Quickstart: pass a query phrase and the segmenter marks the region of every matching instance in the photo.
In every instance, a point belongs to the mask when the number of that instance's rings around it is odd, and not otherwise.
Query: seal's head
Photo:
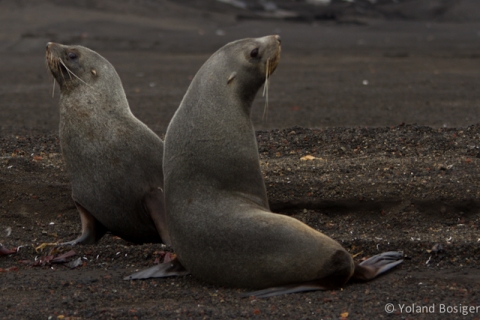
[[[273,73],[277,66],[280,58],[281,45],[280,36],[276,35],[253,39],[246,39],[240,40],[231,44],[233,46],[240,46],[245,59],[250,65],[250,69],[256,69],[267,78]]]
[[[242,83],[242,90],[249,88],[256,92],[260,87],[276,69],[280,58],[281,46],[280,36],[276,35],[273,35],[255,39],[249,38],[236,41],[228,44],[215,54],[220,55],[236,60],[229,63],[227,68],[223,69],[230,71],[226,80],[228,86],[238,81]]]
[[[121,84],[119,77],[115,70],[107,60],[94,51],[82,46],[70,46],[49,42],[46,46],[46,61],[51,73],[60,86],[62,93],[66,93],[81,85],[88,86],[92,88],[104,86],[104,82],[113,82],[112,85]]]
[[[61,90],[60,101],[60,113],[69,112],[73,108],[76,110],[91,110],[96,109],[96,117],[100,123],[107,120],[99,117],[98,112],[104,111],[108,114],[113,114],[127,116],[131,113],[127,101],[120,78],[112,65],[106,59],[96,52],[85,47],[76,45],[65,45],[49,42],[46,47],[46,62],[49,69],[55,80],[59,85]]]
[[[279,61],[281,48],[280,41],[280,37],[276,35],[272,35],[259,38],[248,38],[235,41],[227,44],[212,55],[205,63],[196,75],[189,89],[189,92],[193,92],[191,104],[196,105],[196,100],[201,99],[207,101],[214,99],[219,104],[226,102],[221,96],[229,98],[225,100],[234,99],[241,102],[246,106],[250,107],[256,94],[262,85],[275,70]],[[185,103],[190,104],[187,98]]]

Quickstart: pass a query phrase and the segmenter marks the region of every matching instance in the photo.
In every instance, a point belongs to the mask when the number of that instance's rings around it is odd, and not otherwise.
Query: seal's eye
[[[78,58],[77,57],[77,54],[73,52],[69,52],[68,54],[68,58],[73,60],[74,59]]]
[[[250,54],[251,57],[253,58],[257,57],[259,52],[258,48],[256,48],[252,50]]]

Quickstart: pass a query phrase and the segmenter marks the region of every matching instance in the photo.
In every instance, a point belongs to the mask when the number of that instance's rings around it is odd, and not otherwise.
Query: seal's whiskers
[[[55,67],[62,76],[64,82],[66,82],[66,80],[63,72],[60,71],[60,66],[59,59],[55,59],[54,62],[55,60]],[[71,75],[70,78],[71,80]]]
[[[72,75],[79,80],[84,84],[90,87],[92,86],[89,85],[79,77],[76,75],[69,69],[68,68],[60,58],[58,60],[63,66],[67,71],[71,77],[71,75]]]
[[[53,83],[52,94],[52,98],[54,98],[55,89],[55,85],[56,81],[54,77],[53,81],[54,79]]]
[[[52,54],[48,52],[45,61],[47,69],[49,70],[53,69],[58,70],[58,62],[53,58]],[[53,80],[52,98],[54,98],[55,89],[55,85],[56,81],[54,76],[53,78],[53,74],[49,73],[52,75],[54,82]]]
[[[265,121],[268,115],[268,100],[269,74],[269,65],[270,59],[268,59],[266,63],[266,77],[264,85],[263,96],[266,98],[265,101],[264,113],[263,114],[262,121]]]
[[[78,78],[64,63],[59,57],[57,60],[58,63],[59,61],[62,66],[63,64],[63,66],[66,70],[69,76],[70,80],[72,80],[72,75],[73,75]],[[63,73],[62,74],[63,76]]]

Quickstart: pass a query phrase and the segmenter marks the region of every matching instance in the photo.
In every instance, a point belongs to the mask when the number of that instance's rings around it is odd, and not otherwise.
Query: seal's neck
[[[164,171],[166,177],[171,175],[174,181],[189,179],[200,174],[206,186],[249,196],[255,199],[255,204],[268,208],[268,204],[264,182],[261,173],[256,139],[254,129],[250,117],[251,105],[261,84],[257,88],[249,89],[245,83],[238,82],[228,84],[229,71],[220,74],[214,70],[228,70],[218,65],[214,66],[206,64],[199,71],[190,86],[171,122],[167,130],[165,146]],[[182,186],[183,192],[191,186]],[[246,90],[242,90],[241,86],[245,86]]]
[[[60,114],[68,116],[68,115],[92,113],[109,115],[113,117],[118,116],[126,115],[131,113],[125,94],[122,88],[115,90],[101,91],[95,87],[89,88],[77,88],[77,90],[61,92],[60,99]]]

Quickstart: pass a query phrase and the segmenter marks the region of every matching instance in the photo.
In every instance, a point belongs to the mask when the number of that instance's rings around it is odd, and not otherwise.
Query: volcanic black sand
[[[480,319],[480,310],[480,168],[480,89],[480,6],[474,1],[428,1],[430,7],[422,1],[388,1],[348,3],[336,0],[328,9],[289,1],[276,2],[298,15],[287,19],[269,18],[255,6],[246,11],[214,1],[83,1],[0,1],[0,242],[4,249],[19,250],[9,256],[0,255],[0,319],[137,319],[187,318],[398,319]],[[239,297],[243,290],[218,287],[200,282],[191,276],[130,282],[121,278],[158,261],[170,248],[152,244],[135,245],[108,234],[97,245],[34,250],[40,244],[73,240],[80,232],[80,220],[70,196],[70,187],[58,142],[58,86],[52,99],[53,80],[45,68],[45,45],[48,41],[89,46],[110,60],[121,76],[133,113],[162,137],[195,72],[214,51],[231,40],[280,33],[283,51],[279,66],[271,78],[267,119],[262,119],[266,100],[258,93],[252,116],[257,132],[260,157],[272,209],[280,213],[291,215],[339,241],[358,261],[387,250],[404,250],[405,262],[391,272],[369,283],[350,283],[340,290],[312,292],[261,299]],[[74,269],[53,258],[74,249],[74,254],[64,260],[78,264]],[[396,310],[391,314],[387,312],[390,302]]]

